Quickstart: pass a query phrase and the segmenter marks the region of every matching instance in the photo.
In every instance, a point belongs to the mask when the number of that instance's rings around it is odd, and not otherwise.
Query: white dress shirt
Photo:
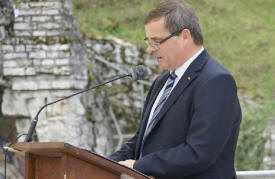
[[[177,78],[176,78],[173,86],[169,94],[170,95],[174,88],[177,84],[187,69],[194,60],[201,54],[204,49],[204,47],[202,47],[199,51],[190,58],[183,64],[175,70],[175,74],[177,75]],[[148,126],[152,119],[153,113],[154,112],[161,97],[167,85],[167,80],[165,84],[159,93],[155,101],[151,110],[150,115],[148,120],[146,130]]]

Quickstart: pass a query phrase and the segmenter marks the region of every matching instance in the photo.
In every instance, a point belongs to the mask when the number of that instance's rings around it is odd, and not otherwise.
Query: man
[[[231,179],[236,177],[234,166],[234,158],[241,118],[241,111],[237,95],[237,90],[235,82],[233,78],[226,69],[217,62],[211,58],[203,46],[203,38],[198,18],[191,6],[180,0],[168,0],[160,4],[148,14],[145,24],[146,37],[145,39],[148,43],[147,51],[154,55],[161,69],[169,70],[157,78],[153,83],[149,91],[144,105],[144,109],[140,126],[135,136],[131,139],[118,151],[109,157],[122,164],[135,169],[143,173],[159,178],[212,179]]]

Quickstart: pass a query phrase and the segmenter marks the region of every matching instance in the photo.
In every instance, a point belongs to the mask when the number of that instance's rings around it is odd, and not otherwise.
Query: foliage
[[[256,98],[261,98],[263,104],[252,109],[248,108],[244,116],[241,128],[236,159],[236,163],[238,170],[255,170],[261,168],[264,151],[264,139],[262,135],[266,125],[266,120],[275,116],[273,110],[275,107],[274,103],[275,97],[275,80],[274,76],[275,72],[275,52],[274,48],[275,44],[275,36],[273,35],[275,31],[275,0],[244,0],[232,1],[222,0],[218,1],[214,0],[185,0],[193,6],[200,18],[203,29],[205,46],[209,53],[229,70],[235,77],[240,93],[249,94]],[[112,35],[139,45],[145,50],[145,45],[143,41],[145,35],[143,22],[149,10],[161,0],[153,0],[149,1],[141,0],[73,0],[74,15],[77,19],[79,24],[79,28],[82,33],[89,37],[105,36]]]
[[[235,165],[237,170],[258,170],[263,168],[263,158],[267,152],[264,147],[267,140],[263,134],[265,129],[268,116],[267,114],[274,113],[271,109],[274,109],[275,105],[274,101],[269,101],[267,107],[259,106],[252,109],[250,113],[244,115],[242,122],[240,131],[241,131],[238,142],[237,151],[236,149]]]

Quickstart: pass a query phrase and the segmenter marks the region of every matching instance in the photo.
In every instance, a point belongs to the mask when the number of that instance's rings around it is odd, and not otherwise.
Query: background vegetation
[[[185,0],[193,6],[200,18],[203,29],[206,48],[210,54],[227,68],[235,77],[240,93],[249,96],[250,102],[257,101],[255,105],[247,105],[242,122],[236,157],[236,164],[237,170],[256,170],[262,168],[262,160],[265,153],[264,148],[265,139],[263,135],[267,120],[275,117],[275,80],[274,76],[275,72],[275,49],[275,0],[237,0],[233,1],[225,0]],[[144,30],[143,22],[149,10],[161,0],[73,0],[74,10],[74,15],[77,19],[79,24],[79,29],[86,37],[94,37],[112,35],[145,48],[143,41],[145,35]]]

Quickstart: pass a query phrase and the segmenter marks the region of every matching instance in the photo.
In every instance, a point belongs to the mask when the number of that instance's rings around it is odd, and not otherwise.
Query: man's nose
[[[150,45],[148,45],[147,48],[147,52],[150,54],[154,53],[155,49]]]

